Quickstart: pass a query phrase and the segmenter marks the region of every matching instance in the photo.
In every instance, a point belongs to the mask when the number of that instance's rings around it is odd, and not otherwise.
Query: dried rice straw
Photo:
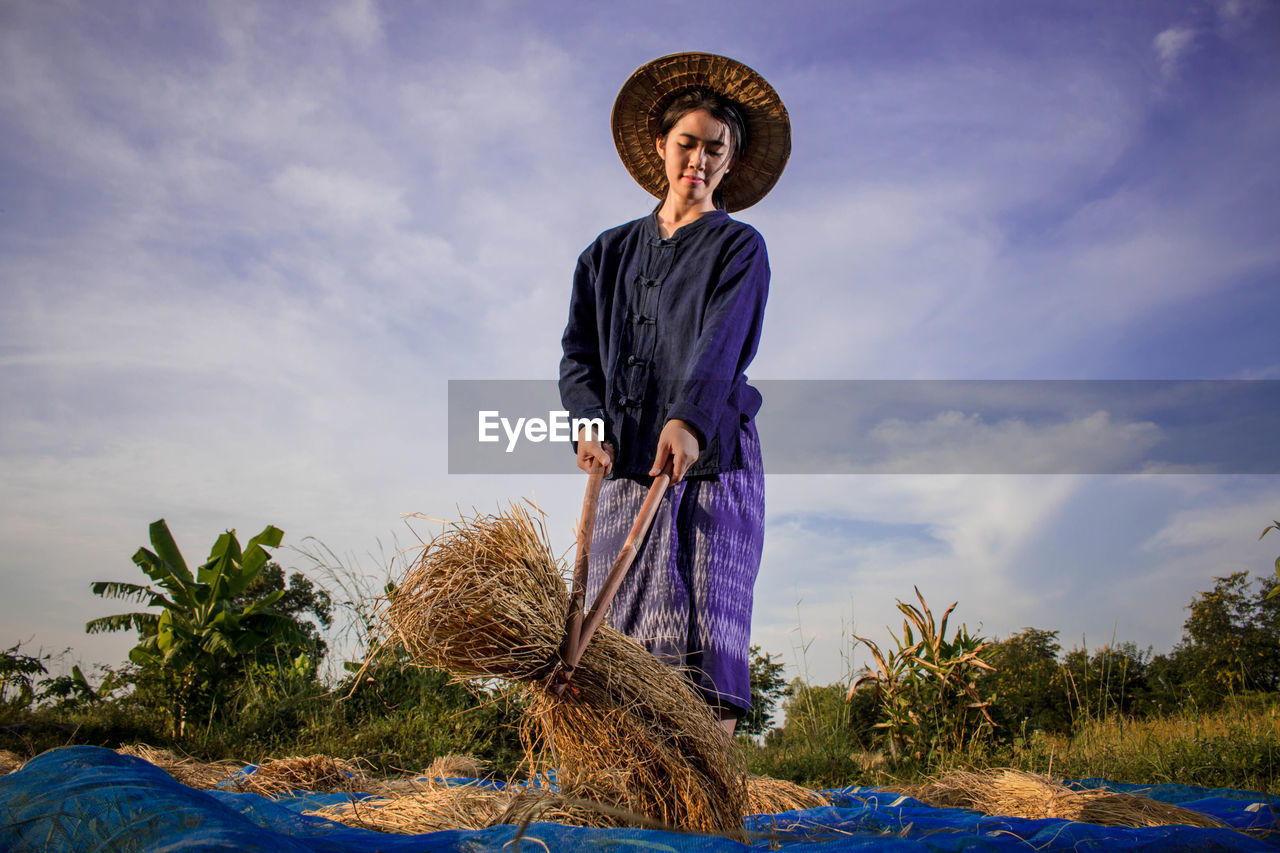
[[[438,757],[420,774],[428,779],[442,779],[461,778],[476,779],[484,776],[488,763],[470,754],[450,754]]]
[[[747,779],[748,814],[776,814],[782,812],[830,806],[832,801],[821,794],[789,781],[752,775]]]
[[[477,830],[503,824],[526,824],[536,821],[550,821],[579,826],[618,826],[627,822],[610,815],[608,806],[570,800],[553,792],[515,787],[500,789],[477,785],[460,785],[452,786],[433,784],[411,793],[362,799],[305,812],[350,826],[398,834],[417,834],[454,829]]]
[[[440,784],[421,784],[411,793],[365,798],[306,812],[351,826],[389,833],[416,834],[449,829],[482,829],[490,825],[508,809],[514,796],[506,791],[478,785],[447,786]]]
[[[525,825],[537,821],[551,821],[574,826],[611,827],[638,824],[659,828],[671,828],[596,801],[572,800],[554,792],[513,786],[504,789],[472,784],[452,785],[419,782],[414,792],[371,797],[305,812],[355,827],[400,834],[416,834],[451,829],[477,830],[501,824]],[[829,805],[825,797],[788,782],[762,777],[750,777],[748,799],[753,813],[771,813]]]
[[[217,787],[238,771],[240,764],[232,762],[222,762],[210,764],[199,762],[189,757],[183,757],[170,750],[154,747],[144,744],[136,744],[117,749],[118,754],[136,757],[146,761],[162,769],[180,783],[192,788],[206,790]]]
[[[265,760],[252,771],[244,774],[242,762],[226,761],[209,764],[199,762],[189,757],[182,757],[172,751],[137,743],[117,750],[119,754],[140,758],[158,767],[188,787],[204,790],[216,788],[225,784],[233,790],[274,797],[300,790],[319,792],[383,791],[390,783],[369,779],[361,771],[357,762],[320,755]]]
[[[556,769],[560,793],[573,800],[595,800],[679,828],[703,832],[736,832],[747,809],[745,770],[741,756],[689,682],[624,635],[603,626],[587,648],[574,676],[573,689],[560,699],[545,692],[551,667],[562,639],[569,600],[560,565],[551,552],[544,530],[522,507],[514,506],[505,514],[472,517],[453,524],[427,546],[390,599],[386,620],[390,640],[399,640],[417,663],[446,670],[459,678],[502,678],[527,684],[527,710],[520,731],[534,775]]]
[[[930,783],[891,789],[916,798],[929,805],[944,808],[969,808],[988,814],[1034,819],[1055,818],[1110,826],[1147,827],[1170,825],[1186,825],[1200,827],[1226,827],[1223,823],[1208,815],[1134,794],[1115,793],[1101,790],[1074,790],[1047,777],[1012,769],[992,769],[984,771],[954,771]]]
[[[370,787],[369,780],[364,777],[356,763],[319,754],[308,756],[265,760],[254,771],[235,778],[231,786],[236,790],[273,797],[296,791],[331,792],[365,791]]]
[[[4,750],[0,749],[0,775],[2,775],[17,771],[24,765],[26,760],[17,754],[9,750]]]

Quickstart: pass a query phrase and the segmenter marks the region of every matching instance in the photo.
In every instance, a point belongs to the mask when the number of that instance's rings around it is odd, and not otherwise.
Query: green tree
[[[86,624],[87,633],[135,629],[141,640],[129,653],[130,660],[157,679],[156,686],[171,717],[174,737],[182,737],[191,714],[212,714],[244,658],[270,641],[301,642],[296,622],[272,608],[286,593],[279,589],[249,601],[238,600],[260,576],[268,561],[267,547],[278,547],[284,534],[279,529],[269,525],[242,550],[233,530],[219,536],[206,562],[192,574],[163,519],[150,525],[151,550],[139,548],[132,560],[154,583],[146,585],[114,581],[94,582],[93,593],[108,598],[137,600],[161,611],[124,613],[95,619]]]
[[[42,702],[47,702],[59,709],[70,709],[99,703],[107,699],[114,690],[122,685],[123,681],[122,677],[118,672],[107,669],[96,689],[88,680],[78,665],[72,665],[69,674],[57,676],[43,681],[37,699]]]
[[[300,654],[306,654],[314,668],[319,666],[327,652],[327,645],[320,633],[332,625],[332,600],[330,594],[300,572],[294,572],[286,578],[284,569],[276,562],[268,562],[256,579],[233,599],[237,605],[244,606],[278,591],[283,593],[271,607],[275,612],[292,620],[297,625],[297,636],[285,635],[274,636],[254,653],[256,658],[266,663],[291,662]]]
[[[1003,640],[993,643],[987,655],[988,662],[995,667],[995,671],[986,673],[981,677],[982,690],[992,703],[991,711],[998,731],[1005,738],[1037,730],[1060,732],[1069,730],[1071,722],[1067,685],[1063,668],[1058,659],[1061,648],[1058,642],[1058,632],[1027,627]]]
[[[416,664],[400,643],[382,645],[365,664],[347,663],[348,675],[334,692],[340,697],[335,714],[350,728],[349,746],[354,752],[381,762],[394,755],[399,767],[415,766],[422,767],[435,758],[451,753],[468,753],[503,768],[505,772],[514,772],[524,756],[519,736],[522,698],[519,691],[493,684],[461,683],[444,671]]]
[[[1155,654],[1146,666],[1145,677],[1148,693],[1148,699],[1145,709],[1148,713],[1159,714],[1168,712],[1190,701],[1194,703],[1195,697],[1185,677],[1185,662],[1179,659],[1178,653],[1174,650],[1166,654]]]
[[[741,720],[738,730],[745,734],[757,735],[763,733],[772,724],[774,711],[781,697],[788,695],[789,687],[783,675],[786,666],[779,660],[775,661],[771,655],[763,652],[759,646],[752,645],[750,649],[750,684],[752,705],[746,716]]]
[[[1215,578],[1213,589],[1196,594],[1189,606],[1189,614],[1184,624],[1184,635],[1172,654],[1179,667],[1184,687],[1202,704],[1211,705],[1228,695],[1251,690],[1271,691],[1280,688],[1280,599],[1273,594],[1278,585],[1277,578],[1267,578],[1256,591],[1246,571]]]
[[[1091,656],[1085,648],[1075,648],[1065,656],[1062,667],[1067,682],[1066,694],[1074,719],[1104,718],[1111,714],[1134,715],[1148,710],[1149,691],[1146,678],[1148,665],[1152,658],[1152,650],[1141,651],[1134,643],[1126,642],[1099,648]]]
[[[40,656],[27,655],[21,652],[21,642],[0,653],[0,720],[6,720],[13,714],[28,708],[35,697],[35,678],[48,673],[44,662],[49,660],[48,655]]]
[[[790,684],[782,704],[783,722],[765,733],[762,746],[748,751],[751,772],[793,781],[806,787],[821,788],[850,784],[860,771],[865,771],[882,760],[873,750],[877,737],[875,729],[876,711],[871,691],[860,691],[851,702],[845,700],[848,684],[809,685],[796,678]]]

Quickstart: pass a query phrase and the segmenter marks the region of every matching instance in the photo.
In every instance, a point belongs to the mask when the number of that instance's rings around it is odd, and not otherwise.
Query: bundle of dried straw
[[[448,754],[436,758],[427,768],[422,771],[422,776],[429,780],[458,778],[479,779],[486,775],[488,763],[471,754]]]
[[[338,804],[307,813],[356,827],[391,833],[416,834],[452,829],[478,830],[502,824],[524,824],[540,820],[583,826],[602,826],[617,825],[617,821],[590,804],[575,804],[556,793],[525,789],[515,786],[504,789],[471,784],[450,786],[438,783],[418,783],[410,790]]]
[[[252,773],[240,774],[242,763],[230,760],[209,765],[167,750],[139,744],[117,750],[156,765],[187,786],[200,789],[228,786],[235,790],[275,797],[298,791],[345,792],[359,794],[350,801],[309,812],[347,825],[389,832],[412,834],[448,829],[480,829],[504,823],[525,823],[539,820],[594,827],[619,826],[637,822],[634,812],[602,800],[599,788],[593,789],[591,799],[574,799],[546,789],[512,785],[502,788],[475,783],[449,784],[446,779],[480,779],[488,768],[485,762],[471,755],[441,755],[417,777],[387,780],[364,775],[361,762],[319,755],[263,760]],[[766,777],[748,776],[746,784],[747,814],[767,814],[830,805],[825,797],[793,783]],[[24,761],[14,753],[0,750],[0,773],[18,769]],[[625,780],[606,777],[607,784],[625,784]]]
[[[996,769],[981,771],[954,771],[930,783],[893,789],[936,807],[974,809],[986,814],[1038,819],[1054,818],[1112,826],[1143,827],[1170,825],[1188,825],[1200,827],[1221,827],[1226,826],[1211,816],[1137,795],[1095,790],[1075,790],[1044,776],[1011,769]]]
[[[418,781],[408,789],[331,806],[310,813],[352,826],[387,832],[414,834],[449,829],[481,829],[501,824],[523,824],[535,821],[553,821],[571,825],[601,827],[624,825],[635,820],[633,814],[603,806],[598,800],[575,801],[557,793],[515,786],[496,788],[472,784],[450,786],[441,783]],[[829,801],[820,795],[789,782],[761,777],[750,777],[748,784],[748,813],[768,814],[829,805]]]
[[[242,774],[243,763],[235,761],[222,761],[215,763],[203,763],[169,750],[136,743],[117,750],[119,754],[140,758],[162,769],[179,782],[192,788],[206,790],[226,785],[234,790],[274,797],[296,791],[339,792],[382,790],[387,784],[367,778],[361,771],[359,763],[322,755],[291,757],[264,760],[251,772]]]
[[[0,749],[0,775],[8,774],[21,768],[25,763],[25,759],[13,752],[9,750]]]
[[[153,747],[146,744],[135,744],[117,749],[118,754],[139,758],[165,771],[177,781],[189,787],[199,789],[209,789],[214,788],[231,777],[242,766],[237,762],[204,763],[187,756],[181,756],[171,750]]]
[[[831,805],[831,800],[821,794],[789,781],[751,775],[748,780],[748,814],[776,814],[782,812],[823,807]]]
[[[259,794],[270,797],[282,795],[294,791],[336,792],[365,791],[369,789],[370,782],[361,771],[357,763],[318,754],[309,756],[290,757],[263,761],[254,771],[237,777],[232,784],[237,790]]]
[[[592,800],[680,828],[708,832],[737,832],[747,808],[746,775],[741,756],[690,683],[630,639],[605,626],[595,635],[574,675],[574,689],[557,699],[545,690],[563,636],[569,599],[561,566],[552,553],[543,527],[518,505],[503,514],[472,517],[450,525],[426,547],[389,600],[386,616],[389,641],[399,641],[418,663],[446,670],[460,678],[501,678],[527,685],[527,709],[521,733],[534,775],[556,772],[560,792],[571,800]]]
[[[414,790],[380,797],[372,797],[326,807],[309,813],[352,826],[385,832],[413,834],[449,829],[481,829],[490,825],[507,807],[510,796],[501,790],[475,785],[449,786],[433,783],[416,786]]]

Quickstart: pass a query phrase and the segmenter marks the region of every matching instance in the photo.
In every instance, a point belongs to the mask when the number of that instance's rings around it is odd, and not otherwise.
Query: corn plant
[[[920,607],[899,600],[897,606],[904,615],[902,636],[894,638],[897,648],[886,653],[873,641],[855,635],[855,640],[868,646],[877,667],[856,679],[845,698],[848,702],[860,688],[869,687],[876,690],[877,728],[886,731],[891,757],[896,761],[904,759],[923,761],[933,754],[954,752],[991,731],[995,724],[988,711],[990,703],[982,698],[975,683],[980,670],[995,671],[980,655],[989,646],[982,637],[971,635],[963,624],[948,639],[947,623],[958,602],[951,605],[938,623],[918,589],[914,588]]]
[[[1280,534],[1280,521],[1273,521],[1273,523],[1264,528],[1259,538],[1260,540],[1268,534],[1271,530],[1275,530]],[[1280,595],[1280,583],[1267,594],[1267,598],[1271,598]],[[1277,576],[1280,580],[1280,556],[1278,556],[1274,563]]]

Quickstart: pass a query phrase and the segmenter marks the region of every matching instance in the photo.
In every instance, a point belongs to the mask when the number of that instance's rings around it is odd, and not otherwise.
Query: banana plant
[[[235,599],[259,577],[270,557],[265,548],[279,546],[284,533],[270,524],[242,550],[233,529],[219,536],[206,562],[191,573],[163,518],[149,526],[151,549],[139,548],[132,560],[153,583],[146,584],[112,581],[94,582],[90,589],[101,597],[136,600],[160,611],[116,614],[92,620],[85,625],[88,633],[135,629],[141,640],[129,653],[129,659],[142,668],[158,670],[164,677],[175,737],[182,737],[193,704],[216,694],[216,683],[225,666],[270,641],[296,639],[298,623],[271,608],[285,592],[277,590],[244,605]]]

